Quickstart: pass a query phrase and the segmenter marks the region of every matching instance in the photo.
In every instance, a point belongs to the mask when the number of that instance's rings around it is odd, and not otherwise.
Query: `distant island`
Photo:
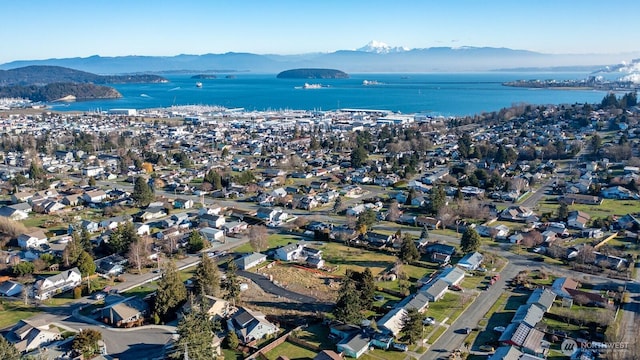
[[[161,76],[148,74],[124,75],[100,75],[68,68],[57,66],[34,65],[7,70],[0,70],[0,86],[25,85],[44,85],[54,83],[81,83],[104,84],[146,83],[163,83],[169,81]]]
[[[311,68],[302,68],[298,69],[293,69],[284,71],[277,74],[277,78],[288,79],[344,79],[349,78],[348,74],[342,71],[333,69]]]
[[[589,78],[580,80],[557,80],[553,79],[541,80],[537,79],[529,80],[519,80],[502,83],[503,86],[527,88],[560,88],[565,90],[570,89],[575,89],[579,90],[583,89],[609,91],[622,91],[637,90],[639,85],[629,81],[611,80],[607,80],[599,76],[590,76]]]
[[[37,102],[69,101],[82,100],[109,99],[121,98],[122,96],[118,91],[110,87],[86,83],[52,83],[43,86],[33,85],[24,86],[22,85],[16,85],[0,87],[0,98],[22,98]]]
[[[123,97],[118,91],[103,84],[150,83],[161,83],[169,81],[161,76],[148,74],[126,75],[100,75],[58,66],[43,66],[35,65],[7,70],[0,70],[0,97],[8,97],[23,98],[38,102],[48,102],[60,100],[65,101],[107,99],[113,99]]]
[[[199,74],[191,77],[191,79],[217,79],[217,77],[216,75],[208,74]]]

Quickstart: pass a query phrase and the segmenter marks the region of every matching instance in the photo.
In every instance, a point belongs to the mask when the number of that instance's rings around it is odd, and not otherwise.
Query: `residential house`
[[[526,304],[532,304],[537,306],[541,308],[544,312],[548,312],[551,308],[556,297],[555,293],[549,289],[537,288],[533,292],[529,297]]]
[[[115,254],[99,259],[95,260],[96,268],[96,272],[103,275],[112,276],[116,276],[124,273],[128,260],[117,254]]]
[[[134,223],[134,228],[136,232],[136,234],[142,236],[146,235],[150,235],[151,230],[149,225],[145,223]]]
[[[559,198],[559,202],[560,201],[568,205],[580,204],[593,205],[601,205],[603,200],[601,197],[588,195],[578,194],[565,194]]]
[[[36,281],[34,288],[34,296],[36,299],[43,300],[47,299],[55,295],[72,289],[81,284],[81,274],[77,267],[71,269],[63,271],[61,273]]]
[[[87,203],[94,203],[92,204],[100,203],[108,197],[108,196],[105,191],[101,190],[91,190],[93,191],[88,191],[84,193],[81,197],[84,202]]]
[[[545,311],[540,307],[536,305],[532,304],[527,304],[525,305],[521,305],[516,311],[512,319],[511,323],[522,323],[526,324],[531,327],[535,327],[542,319],[544,315]]]
[[[7,218],[11,220],[18,221],[24,220],[28,218],[28,213],[25,212],[14,208],[9,206],[3,206],[1,207],[0,208],[0,216],[3,217]]]
[[[107,324],[119,327],[128,327],[141,325],[145,317],[149,315],[149,307],[145,301],[135,296],[132,296],[127,298],[123,298],[119,301],[110,304],[104,307],[100,311],[100,318]]]
[[[358,332],[345,339],[337,344],[337,351],[343,354],[348,357],[356,358],[357,359],[367,351],[370,345],[370,340],[368,336],[360,332]]]
[[[6,336],[6,339],[14,345],[18,351],[22,353],[37,349],[54,341],[61,339],[61,335],[57,328],[47,323],[39,324],[26,320],[20,320],[17,324],[13,326]]]
[[[393,235],[384,234],[371,231],[370,231],[366,233],[365,237],[369,245],[376,247],[381,247],[390,244],[393,240]]]
[[[512,346],[502,346],[497,348],[493,354],[489,356],[488,360],[520,360],[523,353],[516,348]]]
[[[500,337],[498,341],[504,345],[512,345],[518,347],[521,352],[536,355],[545,356],[549,349],[542,347],[542,343],[545,333],[524,323],[510,323]]]
[[[135,215],[137,216],[135,217],[140,220],[138,221],[146,222],[155,219],[161,218],[162,217],[167,216],[167,212],[165,208],[161,206],[157,206],[151,207],[151,206]]]
[[[568,215],[567,224],[570,228],[579,229],[586,229],[591,217],[588,213],[581,211],[571,211]]]
[[[248,225],[246,222],[242,221],[229,221],[231,222],[226,222],[222,227],[223,230],[228,234],[235,234],[240,233],[248,229]]]
[[[6,297],[10,297],[19,295],[21,294],[23,289],[23,285],[17,282],[11,280],[7,280],[0,283],[0,296]]]
[[[34,192],[30,191],[24,191],[20,192],[17,192],[13,194],[12,193],[11,200],[14,205],[15,204],[23,202],[27,202],[34,196]]]
[[[275,222],[281,219],[285,219],[289,216],[280,209],[261,207],[257,210],[256,217],[268,223],[271,222]]]
[[[478,252],[474,252],[466,255],[457,263],[457,266],[462,268],[467,271],[472,271],[477,269],[481,264],[484,258],[482,254]]]
[[[80,223],[80,228],[85,230],[91,233],[97,232],[99,229],[99,224],[96,222],[89,220],[82,220]]]
[[[528,221],[534,214],[532,210],[526,207],[520,206],[510,206],[501,212],[499,216],[501,220],[513,221],[522,222]]]
[[[391,334],[395,337],[402,331],[403,324],[403,320],[407,313],[406,309],[402,307],[396,307],[383,316],[383,317],[376,321],[378,328],[382,331]]]
[[[225,234],[223,230],[217,229],[210,227],[207,227],[199,229],[199,231],[203,238],[210,242],[216,241],[219,242],[224,242],[225,236]]]
[[[443,297],[447,290],[449,285],[448,283],[440,279],[432,282],[424,286],[419,291],[423,293],[431,303],[437,301]]]
[[[232,315],[227,321],[229,331],[234,331],[242,343],[246,344],[255,340],[259,340],[275,334],[279,331],[278,327],[267,320],[264,314],[258,311],[248,309],[244,307],[240,307],[237,312]]]
[[[422,292],[417,292],[416,294],[408,296],[397,305],[400,306],[407,310],[412,308],[417,310],[421,313],[425,311],[428,307],[429,301],[426,295]]]
[[[339,354],[332,350],[322,350],[321,352],[316,355],[313,359],[314,360],[343,360],[343,357]]]
[[[614,187],[609,187],[601,191],[602,196],[606,199],[632,200],[640,199],[639,195],[621,186],[612,186]]]
[[[247,254],[238,259],[234,260],[238,266],[239,270],[246,270],[250,268],[254,267],[266,261],[267,260],[267,256],[263,254],[254,252],[254,253]]]
[[[17,239],[18,245],[23,249],[27,249],[31,248],[32,249],[40,247],[40,246],[48,243],[48,238],[45,234],[43,230],[38,229],[27,233],[20,234]]]
[[[81,199],[82,201],[82,194],[72,194],[64,196],[61,200],[61,203],[68,206],[75,206],[79,205],[80,201]]]
[[[222,228],[225,223],[225,217],[221,215],[209,214],[202,214],[198,219],[199,222],[205,224],[210,227],[218,228],[218,229]]]
[[[551,290],[558,296],[562,298],[570,298],[571,296],[567,291],[567,289],[572,289],[574,290],[578,288],[579,284],[578,282],[570,278],[565,277],[561,277],[555,279],[552,284]]]
[[[119,216],[118,216],[103,220],[100,223],[100,227],[105,229],[112,230],[116,228],[120,225],[124,225],[128,222],[132,222],[133,220],[131,216],[129,215],[121,215]]]
[[[465,271],[460,268],[456,267],[450,267],[444,270],[443,270],[441,274],[436,278],[445,282],[450,286],[457,285],[463,280],[465,275]]]
[[[173,203],[174,210],[175,209],[191,209],[194,205],[194,201],[190,199],[178,198],[176,198]]]
[[[286,261],[293,261],[298,259],[301,255],[303,251],[304,246],[300,244],[294,244],[293,243],[283,246],[282,246],[275,250],[275,254],[274,257],[279,260]]]

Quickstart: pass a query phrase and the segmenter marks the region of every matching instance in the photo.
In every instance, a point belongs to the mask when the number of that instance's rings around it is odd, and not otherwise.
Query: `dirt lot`
[[[333,302],[336,300],[340,286],[339,279],[325,273],[315,270],[302,267],[298,267],[290,264],[275,264],[270,268],[261,269],[260,272],[268,276],[272,276],[274,281],[281,286],[291,291],[310,296],[318,299],[323,302]]]

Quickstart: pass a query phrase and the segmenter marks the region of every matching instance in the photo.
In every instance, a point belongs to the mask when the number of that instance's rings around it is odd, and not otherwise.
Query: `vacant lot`
[[[294,264],[274,263],[273,267],[260,270],[261,273],[271,277],[280,285],[291,291],[314,297],[325,302],[334,302],[337,297],[340,284],[340,279],[326,273],[305,268]]]

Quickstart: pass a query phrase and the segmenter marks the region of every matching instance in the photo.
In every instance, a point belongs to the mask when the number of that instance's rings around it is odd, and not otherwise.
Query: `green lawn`
[[[427,343],[431,344],[435,343],[440,336],[447,330],[447,328],[443,326],[437,325],[431,333],[427,339]]]
[[[621,216],[630,213],[637,213],[640,206],[640,201],[628,200],[624,200],[604,199],[601,205],[589,205],[577,204],[569,206],[569,211],[577,210],[587,212],[592,218],[605,218],[611,215],[616,215]],[[544,200],[538,203],[538,213],[550,212],[555,215],[559,206],[556,197],[546,197]]]
[[[20,320],[26,319],[32,316],[41,311],[41,310],[36,308],[32,306],[26,306],[22,303],[18,302],[14,302],[0,301],[0,329],[3,329],[13,325]]]
[[[463,308],[460,302],[460,296],[458,293],[448,292],[443,296],[443,298],[435,302],[430,303],[426,315],[434,317],[436,321],[441,322],[446,318],[450,318],[446,322],[450,324],[452,322],[451,318],[459,311]]]
[[[240,360],[244,359],[243,353],[227,349],[224,349],[222,350],[223,354],[223,358],[226,360]]]
[[[296,337],[320,348],[327,349],[333,348],[334,345],[335,344],[328,339],[329,331],[328,327],[324,325],[320,324],[314,324],[296,333]]]
[[[399,360],[412,359],[412,357],[408,357],[407,353],[397,351],[389,350],[386,351],[381,349],[376,349],[368,351],[358,359],[371,360],[378,360],[382,359],[389,360]]]
[[[273,360],[277,359],[281,355],[286,355],[289,359],[294,360],[294,359],[301,360],[312,360],[316,355],[316,353],[307,349],[292,343],[286,341],[266,354],[266,356],[269,360]]]

